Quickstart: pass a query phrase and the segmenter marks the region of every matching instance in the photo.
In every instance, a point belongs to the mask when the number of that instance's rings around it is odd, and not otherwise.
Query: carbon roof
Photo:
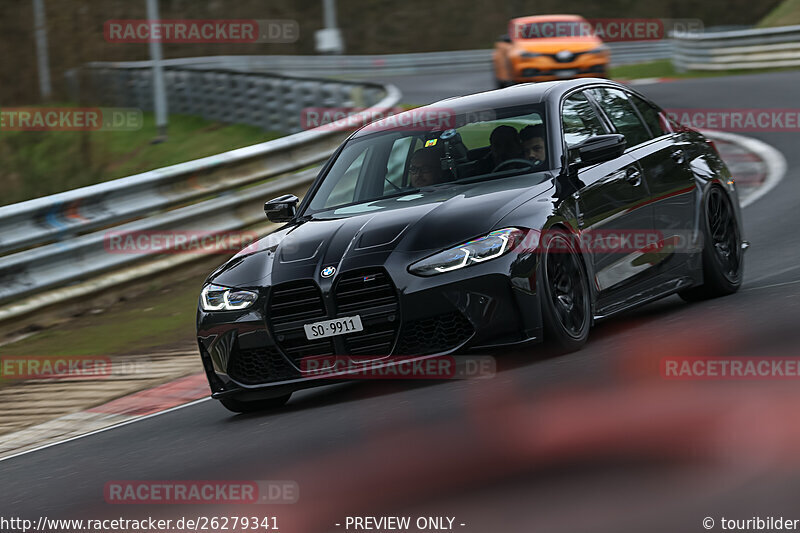
[[[420,107],[409,110],[392,117],[399,119],[406,115],[418,114],[427,110],[446,110],[455,114],[461,114],[521,105],[539,104],[553,98],[558,99],[565,92],[576,87],[600,83],[610,83],[608,79],[594,78],[580,78],[582,79],[521,84],[502,89],[486,91],[468,95],[451,97]],[[375,132],[375,127],[371,128],[367,125],[352,136],[357,137]]]

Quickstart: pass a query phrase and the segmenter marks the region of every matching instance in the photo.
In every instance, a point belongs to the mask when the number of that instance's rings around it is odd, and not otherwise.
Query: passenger
[[[408,171],[409,181],[412,187],[418,188],[437,184],[443,182],[440,151],[432,147],[422,148],[414,152],[410,162]]]
[[[540,163],[544,163],[546,158],[545,132],[543,123],[531,126],[526,126],[518,133],[521,141],[524,153],[524,157],[534,162]]]

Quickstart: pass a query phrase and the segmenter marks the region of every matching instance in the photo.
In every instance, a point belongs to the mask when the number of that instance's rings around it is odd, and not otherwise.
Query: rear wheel
[[[238,413],[248,413],[262,411],[279,408],[285,405],[291,397],[291,393],[281,396],[272,398],[249,401],[244,401],[233,398],[223,398],[219,400],[224,407],[233,412]]]
[[[588,281],[581,257],[577,252],[571,238],[563,231],[550,232],[550,237],[544,245],[541,269],[541,300],[545,341],[552,344],[561,352],[565,353],[578,350],[587,340],[591,323],[591,300]]]
[[[680,297],[687,301],[695,301],[732,294],[738,290],[741,285],[743,274],[743,254],[741,233],[730,198],[720,187],[713,186],[707,195],[704,205],[704,238],[702,256],[702,264],[704,280],[703,285],[679,292]]]

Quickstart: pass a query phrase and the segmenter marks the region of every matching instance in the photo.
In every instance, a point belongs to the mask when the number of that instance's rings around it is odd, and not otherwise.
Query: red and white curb
[[[200,373],[178,379],[168,383],[125,396],[102,405],[67,415],[27,428],[0,436],[0,462],[8,459],[74,440],[192,405],[210,399],[208,384],[204,374]]]

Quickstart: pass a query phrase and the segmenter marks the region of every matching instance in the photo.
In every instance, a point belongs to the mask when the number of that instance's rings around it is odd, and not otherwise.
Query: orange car
[[[514,83],[534,81],[545,81],[583,77],[606,77],[610,58],[608,47],[595,35],[589,22],[582,17],[574,15],[549,15],[514,18],[509,23],[509,33],[498,38],[493,54],[493,61],[495,77],[498,87],[503,87]]]

